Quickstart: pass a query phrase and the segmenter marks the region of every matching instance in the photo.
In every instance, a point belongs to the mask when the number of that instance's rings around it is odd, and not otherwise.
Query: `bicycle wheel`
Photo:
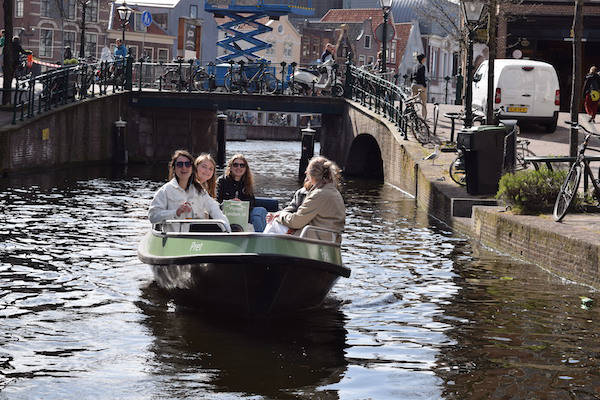
[[[409,129],[412,133],[412,134],[418,142],[422,144],[428,144],[431,140],[430,136],[430,131],[429,127],[423,118],[415,114],[410,117],[409,123]]]
[[[517,149],[516,156],[515,171],[526,170],[534,170],[535,168],[533,163],[525,160],[526,157],[534,157],[537,155],[530,150],[526,148]]]
[[[278,80],[270,73],[266,73],[263,77],[264,91],[268,94],[272,94],[276,92],[278,88],[279,84]]]
[[[574,198],[577,193],[582,173],[583,167],[580,161],[577,161],[571,168],[561,188],[554,205],[553,216],[555,221],[560,222],[566,214]]]
[[[462,186],[466,186],[466,171],[464,166],[464,162],[460,156],[459,156],[450,164],[449,169],[449,174],[452,180],[456,183]]]

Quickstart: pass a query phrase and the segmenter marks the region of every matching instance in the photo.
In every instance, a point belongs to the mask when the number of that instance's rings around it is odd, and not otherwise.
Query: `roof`
[[[331,9],[322,17],[321,22],[353,23],[361,23],[370,18],[372,19],[373,30],[383,22],[383,12],[381,8],[377,9],[373,8],[370,9]]]
[[[408,43],[408,41],[413,24],[411,23],[398,23],[393,25],[396,32],[397,46],[397,56],[401,58],[404,54]]]

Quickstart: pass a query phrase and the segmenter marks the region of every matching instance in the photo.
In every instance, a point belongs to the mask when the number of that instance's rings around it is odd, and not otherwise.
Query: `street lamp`
[[[82,59],[85,57],[85,36],[86,16],[86,12],[87,6],[90,2],[92,0],[78,0],[81,5],[82,12],[81,17],[81,32],[80,43],[79,58]]]
[[[129,23],[129,20],[131,15],[133,11],[130,7],[127,6],[126,2],[123,2],[123,4],[117,8],[117,10],[122,29],[122,40],[123,46],[125,43],[125,31],[126,27]]]
[[[475,31],[479,28],[478,23],[480,21],[484,7],[483,1],[479,0],[462,0],[462,10],[468,32],[467,66],[467,79],[465,91],[465,119],[464,126],[468,128],[473,125],[472,101],[473,65],[473,39]]]
[[[381,70],[382,75],[387,72],[387,36],[388,32],[387,31],[389,14],[392,4],[392,0],[380,0],[383,13],[383,34],[382,47]]]

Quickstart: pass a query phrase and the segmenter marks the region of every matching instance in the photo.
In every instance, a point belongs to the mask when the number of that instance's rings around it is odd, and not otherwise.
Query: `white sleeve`
[[[176,209],[167,210],[168,202],[167,193],[163,185],[156,193],[151,203],[148,214],[148,218],[152,224],[157,224],[169,219],[176,219]]]
[[[228,218],[224,215],[220,208],[218,202],[210,196],[206,196],[208,197],[207,204],[209,215],[212,219],[217,219],[222,220],[225,222],[227,231],[231,233],[231,229],[230,227]]]

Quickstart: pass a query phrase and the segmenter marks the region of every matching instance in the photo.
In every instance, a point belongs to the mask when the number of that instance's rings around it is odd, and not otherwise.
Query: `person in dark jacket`
[[[600,77],[597,72],[597,66],[592,66],[589,71],[585,78],[584,89],[583,88],[584,98],[584,105],[586,113],[590,116],[589,121],[595,123],[595,116],[598,110],[598,103],[600,99]]]
[[[24,50],[21,44],[19,36],[14,36],[12,42],[13,61],[14,65],[15,76],[17,76],[24,73],[26,71],[18,71],[20,67],[20,54],[29,55],[33,53],[28,50]]]
[[[256,201],[254,194],[254,179],[249,165],[243,154],[235,154],[228,162],[224,175],[217,180],[217,200],[220,204],[225,200],[248,201],[250,206],[249,222],[251,222],[256,232],[263,232],[266,225],[266,216],[267,212],[264,207],[255,207]]]
[[[420,99],[422,106],[422,116],[425,120],[427,116],[427,88],[426,69],[425,65],[426,61],[426,58],[424,54],[418,54],[417,57],[418,64],[415,71],[413,75],[411,89],[413,96],[419,94]]]

